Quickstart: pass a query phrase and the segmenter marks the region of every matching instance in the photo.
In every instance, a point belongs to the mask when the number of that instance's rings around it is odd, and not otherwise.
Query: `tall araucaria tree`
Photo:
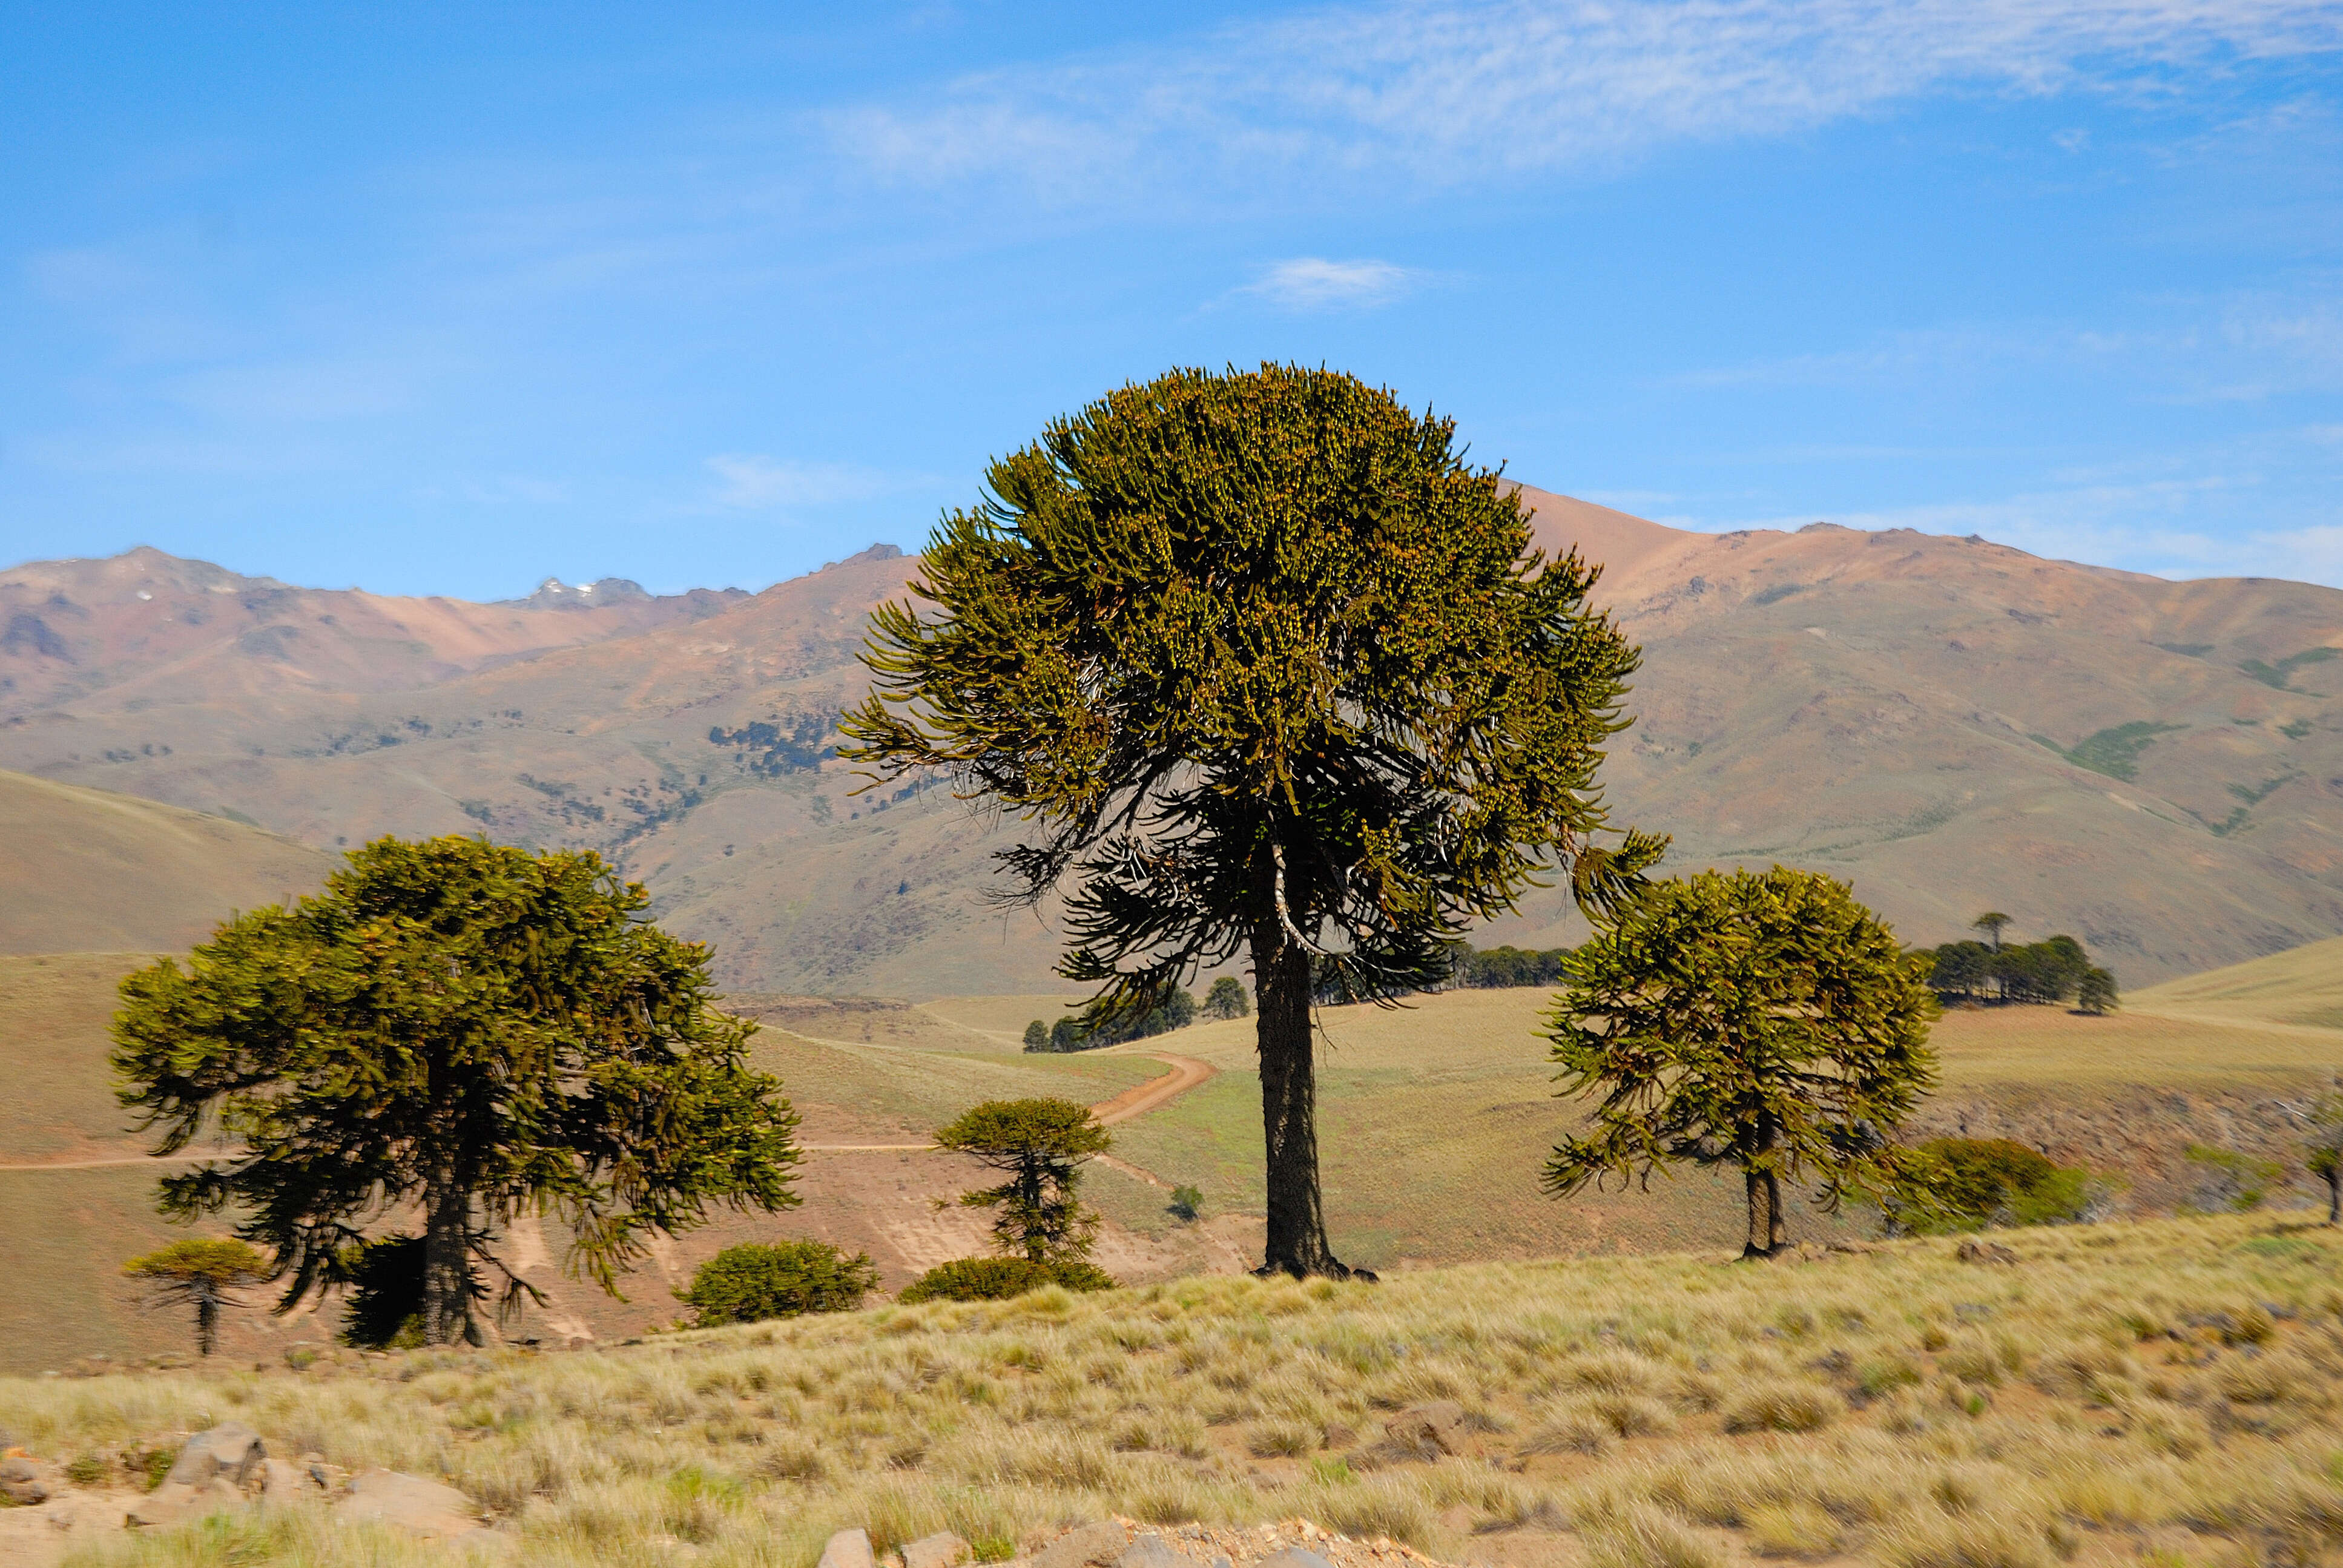
[[[1023,817],[1031,831],[1002,856],[1012,903],[1063,896],[1066,978],[1097,985],[1093,1020],[1143,1014],[1200,971],[1243,953],[1254,977],[1267,1171],[1266,1272],[1347,1275],[1324,1232],[1314,1112],[1312,960],[1344,995],[1380,1001],[1446,977],[1450,943],[1477,921],[1508,910],[1542,871],[1562,870],[1584,906],[1601,909],[1637,885],[1665,840],[1630,832],[1606,848],[1595,771],[1639,655],[1586,598],[1599,570],[1573,555],[1549,564],[1532,549],[1529,517],[1499,474],[1466,464],[1452,427],[1344,374],[1267,364],[1256,372],[1183,370],[1113,392],[990,467],[985,500],[946,516],[927,548],[913,603],[881,608],[866,654],[876,689],[841,722],[855,758],[879,780],[931,769],[949,773],[964,797]]]
[[[755,1026],[712,1007],[706,948],[677,940],[642,917],[649,897],[589,852],[532,852],[449,836],[415,843],[387,837],[351,852],[320,895],[229,920],[182,966],[169,959],[126,978],[113,1034],[121,1100],[164,1131],[156,1153],[173,1153],[214,1129],[241,1151],[162,1182],[162,1208],[180,1219],[234,1208],[238,1236],[270,1250],[275,1278],[289,1277],[279,1312],[327,1282],[370,1222],[419,1209],[424,1225],[423,1332],[427,1343],[478,1339],[484,1268],[504,1275],[508,1306],[528,1291],[491,1248],[524,1211],[557,1215],[573,1234],[566,1265],[617,1294],[617,1274],[648,1251],[648,1238],[696,1226],[711,1202],[769,1211],[790,1205],[796,1118],[772,1078],[747,1067],[744,1043]]]
[[[1639,1181],[1675,1161],[1737,1169],[1745,1180],[1748,1224],[1745,1257],[1773,1256],[1787,1243],[1781,1181],[1820,1175],[1826,1205],[1850,1191],[1894,1188],[1906,1164],[1891,1140],[1937,1077],[1927,1033],[1938,1004],[1925,980],[1930,956],[1904,954],[1887,925],[1831,878],[1777,866],[1766,872],[1705,873],[1661,882],[1572,956],[1572,979],[1548,1019],[1563,1094],[1594,1099],[1589,1127],[1557,1144],[1544,1170],[1545,1190],[1562,1197],[1611,1176]]]

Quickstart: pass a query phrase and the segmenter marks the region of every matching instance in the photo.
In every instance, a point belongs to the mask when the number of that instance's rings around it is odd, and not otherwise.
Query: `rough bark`
[[[196,1282],[195,1296],[197,1313],[199,1354],[206,1358],[215,1352],[216,1345],[221,1292],[206,1280]]]
[[[1773,1257],[1787,1246],[1786,1229],[1778,1175],[1769,1167],[1745,1167],[1748,1222],[1744,1258]],[[1761,1155],[1771,1152],[1776,1142],[1776,1131],[1769,1120],[1761,1126],[1756,1152]]]
[[[425,1342],[435,1346],[476,1340],[478,1332],[473,1322],[468,1251],[470,1192],[449,1172],[442,1171],[427,1183],[426,1192],[426,1243],[423,1313]]]
[[[2324,1174],[2329,1193],[2329,1206],[2326,1221],[2330,1227],[2343,1222],[2343,1162],[2330,1167]]]
[[[1256,929],[1252,944],[1257,994],[1256,1025],[1266,1149],[1267,1229],[1262,1274],[1348,1278],[1353,1272],[1332,1255],[1325,1232],[1315,1131],[1315,1093],[1309,954],[1272,918]]]

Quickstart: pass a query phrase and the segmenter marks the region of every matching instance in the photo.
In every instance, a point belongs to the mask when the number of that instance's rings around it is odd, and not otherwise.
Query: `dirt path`
[[[1113,1125],[1152,1111],[1216,1076],[1219,1069],[1201,1060],[1158,1051],[1137,1052],[1159,1060],[1172,1070],[1125,1091],[1091,1108],[1101,1125]],[[184,1154],[170,1156],[127,1155],[90,1159],[0,1163],[0,1171],[66,1171],[112,1167],[195,1162],[225,1157],[219,1154]],[[926,1142],[892,1143],[806,1143],[799,1146],[808,1152],[924,1151],[935,1146]],[[1138,1169],[1110,1161],[1132,1174],[1144,1175]],[[1164,1185],[1151,1175],[1143,1177],[1155,1185]]]

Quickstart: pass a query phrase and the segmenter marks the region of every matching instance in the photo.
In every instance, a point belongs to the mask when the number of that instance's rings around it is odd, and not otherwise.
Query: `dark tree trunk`
[[[1786,1229],[1777,1173],[1769,1168],[1745,1168],[1748,1228],[1743,1258],[1772,1257],[1786,1247]],[[1761,1123],[1757,1153],[1770,1152],[1776,1143],[1776,1131],[1769,1120]]]
[[[2338,1163],[2326,1172],[2325,1179],[2329,1191],[2329,1207],[2327,1222],[2330,1227],[2343,1222],[2343,1163]]]
[[[221,1292],[207,1281],[198,1281],[195,1293],[197,1314],[199,1354],[206,1358],[216,1351]]]
[[[1257,1036],[1266,1150],[1267,1231],[1263,1273],[1348,1278],[1353,1272],[1332,1255],[1325,1234],[1315,1132],[1315,1099],[1310,956],[1272,917],[1255,929],[1252,948],[1257,994]]]
[[[468,1247],[469,1192],[448,1171],[434,1175],[426,1189],[426,1238],[423,1301],[423,1330],[426,1343],[435,1346],[478,1340],[478,1331],[472,1320]]]

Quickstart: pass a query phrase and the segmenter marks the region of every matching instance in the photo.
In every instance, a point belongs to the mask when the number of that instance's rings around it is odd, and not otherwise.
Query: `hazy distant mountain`
[[[2134,986],[2343,932],[2343,591],[2267,579],[2178,583],[2039,558],[1977,540],[1829,528],[1699,536],[1534,490],[1541,542],[1607,563],[1598,594],[1646,651],[1632,702],[1640,722],[1617,740],[1604,777],[1617,819],[1676,835],[1675,867],[1778,859],[1845,875],[1913,941],[1947,940],[1981,908],[2008,910],[2023,935],[2073,931]],[[714,943],[726,982],[747,989],[929,994],[1008,990],[1044,982],[1056,943],[1036,921],[987,912],[977,897],[1011,830],[934,793],[868,795],[828,751],[831,717],[864,688],[857,654],[870,608],[901,593],[919,563],[885,546],[758,594],[496,607],[287,589],[150,553],[0,572],[0,612],[38,621],[1,647],[0,766],[249,818],[325,848],[377,834],[484,830],[509,841],[598,846],[649,883],[675,929]],[[1574,930],[1559,894],[1540,893],[1490,939],[1568,940]],[[146,580],[177,574],[172,616]]]

